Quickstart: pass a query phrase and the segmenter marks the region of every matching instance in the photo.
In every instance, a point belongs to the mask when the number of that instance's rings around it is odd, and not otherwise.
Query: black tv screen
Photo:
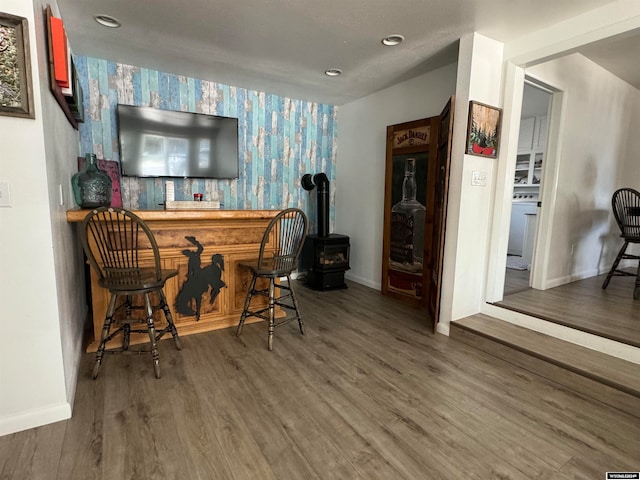
[[[147,107],[140,107],[118,104],[117,109],[118,133],[122,174],[126,176],[143,177],[183,177],[225,179],[237,178],[239,174],[238,143],[238,118],[193,113],[163,110]]]

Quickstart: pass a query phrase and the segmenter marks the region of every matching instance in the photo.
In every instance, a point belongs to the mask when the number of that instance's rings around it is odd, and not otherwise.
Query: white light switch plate
[[[487,172],[483,171],[472,171],[472,178],[471,185],[474,186],[486,186],[487,184]]]
[[[8,182],[0,182],[0,207],[11,207],[11,198],[9,184]]]

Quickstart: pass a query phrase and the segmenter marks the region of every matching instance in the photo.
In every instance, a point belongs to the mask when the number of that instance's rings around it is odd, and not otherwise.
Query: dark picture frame
[[[467,133],[466,154],[493,158],[497,157],[499,148],[501,124],[502,109],[488,105],[475,101],[469,101],[469,113]]]
[[[52,36],[52,28],[51,21],[53,14],[50,5],[46,5],[44,12],[44,18],[46,30],[49,71],[49,78],[50,90],[64,113],[67,119],[74,129],[78,130],[78,120],[72,111],[55,78],[54,51]],[[74,92],[74,104],[77,100],[76,95],[80,95],[80,92]],[[83,106],[76,104],[79,113]],[[75,90],[76,85],[72,86]],[[81,121],[85,121],[83,117]],[[77,86],[79,87],[79,82]]]
[[[0,12],[0,115],[35,119],[34,111],[29,40],[28,23],[26,18]]]

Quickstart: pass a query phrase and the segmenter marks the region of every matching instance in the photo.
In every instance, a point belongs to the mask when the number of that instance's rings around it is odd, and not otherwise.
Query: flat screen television
[[[230,179],[237,178],[239,174],[238,141],[238,119],[234,118],[195,113],[163,110],[149,107],[141,107],[119,104],[117,108],[118,135],[120,150],[120,162],[123,176],[144,177],[168,177]]]

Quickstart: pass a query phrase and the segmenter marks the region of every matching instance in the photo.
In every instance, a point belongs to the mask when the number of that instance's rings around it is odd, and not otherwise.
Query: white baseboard
[[[70,404],[66,402],[64,403],[55,405],[30,411],[26,411],[6,418],[0,418],[0,436],[6,435],[60,421],[71,418],[72,409]]]
[[[439,333],[448,336],[450,336],[450,324],[448,323],[445,324],[441,322],[440,321],[437,325],[436,330]]]
[[[378,282],[374,282],[368,279],[348,273],[345,273],[345,277],[346,279],[374,289],[379,290],[381,289],[381,284]]]
[[[575,273],[565,276],[553,279],[548,279],[545,283],[545,290],[581,280],[587,279],[600,274],[599,270],[590,270],[582,272]]]
[[[577,273],[573,273],[565,276],[547,280],[544,285],[545,289],[553,288],[573,282],[608,273],[610,271],[611,265],[610,264],[607,268],[601,267]],[[617,269],[635,268],[638,266],[635,260],[622,260]]]

